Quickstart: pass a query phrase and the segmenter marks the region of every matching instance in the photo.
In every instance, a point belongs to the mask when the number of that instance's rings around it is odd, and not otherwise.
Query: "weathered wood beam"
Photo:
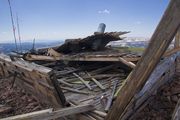
[[[76,56],[64,55],[60,57],[56,57],[41,55],[26,54],[24,57],[25,60],[32,61],[57,61],[61,60],[68,61],[100,61],[119,62],[117,61],[124,62],[121,58],[123,58],[125,61],[130,62],[134,62],[139,60],[141,58],[139,57],[126,57],[114,56],[110,56],[102,55],[104,56],[99,55],[87,56],[89,55],[85,56]]]
[[[50,109],[34,112],[21,115],[19,115],[15,116],[2,119],[0,120],[27,120],[25,119],[30,120],[50,120],[66,116],[70,115],[77,114],[89,111],[94,110],[94,107],[91,105],[79,105],[77,106],[69,107],[61,109],[54,111],[51,110],[53,109]]]
[[[174,48],[179,48],[180,46],[180,28],[179,28],[176,34],[175,39]]]
[[[150,43],[148,47],[145,51],[142,57],[133,70],[126,80],[125,84],[122,87],[118,95],[116,100],[108,114],[106,118],[106,120],[118,120],[125,109],[130,102],[134,95],[140,91],[144,85],[154,69],[160,60],[162,56],[168,47],[176,33],[178,28],[180,27],[180,13],[179,15],[180,7],[180,1],[178,0],[171,0],[167,9],[162,18],[153,35],[151,39]]]
[[[175,108],[172,116],[172,120],[179,120],[180,116],[180,99],[179,99],[177,104]]]
[[[63,55],[59,53],[58,52],[51,48],[49,48],[47,52],[47,55],[54,57],[59,57]]]
[[[10,75],[15,74],[16,74],[16,77],[15,84],[17,84],[17,86],[22,88],[26,90],[26,92],[33,94],[35,96],[40,99],[40,101],[44,103],[44,102],[47,103],[55,108],[57,108],[62,107],[62,103],[63,104],[61,100],[62,96],[65,100],[65,98],[63,94],[59,95],[58,92],[53,84],[53,80],[55,79],[51,78],[54,76],[52,69],[40,65],[34,64],[32,64],[26,61],[20,60],[12,61],[9,56],[2,54],[0,54],[0,64],[2,71],[5,71],[2,74],[1,72],[2,76],[7,77]]]
[[[123,113],[120,118],[123,120],[129,119],[134,117],[135,113],[137,113],[138,110],[139,112],[139,108],[143,108],[140,106],[143,106],[146,100],[147,102],[145,103],[148,103],[150,97],[154,95],[155,91],[157,91],[158,88],[166,83],[171,81],[174,75],[175,71],[175,61],[178,55],[177,53],[176,55],[172,55],[172,56],[167,58],[160,62],[151,75],[148,79],[148,80],[144,86],[139,93],[136,94],[123,112]]]
[[[82,94],[89,95],[90,93],[85,91],[81,91],[73,88],[64,87],[60,87],[63,89],[71,92]]]
[[[175,48],[166,52],[165,53],[163,56],[164,57],[168,57],[174,54],[179,51],[180,51],[180,47],[176,47],[178,48]]]
[[[119,56],[119,61],[124,64],[130,67],[131,68],[135,68],[136,65],[134,63],[126,61],[124,58],[120,57]]]
[[[105,87],[98,81],[94,78],[87,72],[86,73],[90,78],[91,76],[91,79],[97,86],[103,90],[105,90]]]
[[[105,108],[105,111],[108,112],[112,104],[113,99],[116,89],[118,82],[118,80],[115,80],[113,84],[113,87],[112,92],[109,98],[108,99],[107,104]]]

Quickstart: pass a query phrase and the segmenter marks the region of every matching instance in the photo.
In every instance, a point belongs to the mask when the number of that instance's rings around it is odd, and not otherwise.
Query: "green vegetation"
[[[142,53],[145,49],[146,48],[138,47],[116,47],[113,49],[118,50],[121,52],[133,52]]]

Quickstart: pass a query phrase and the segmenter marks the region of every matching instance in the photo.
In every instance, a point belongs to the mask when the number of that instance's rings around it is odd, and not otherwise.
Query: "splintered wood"
[[[52,69],[41,66],[40,65],[32,64],[22,60],[18,60],[12,61],[9,56],[8,56],[1,54],[0,57],[0,64],[1,70],[0,75],[1,77],[5,77],[14,76],[14,77],[13,83],[17,84],[20,87],[24,89],[29,93],[33,94],[33,95],[38,97],[41,101],[49,104],[56,108],[62,106],[62,103],[58,93],[53,84],[52,79],[53,74],[52,73]],[[61,97],[63,97],[62,95]]]
[[[106,119],[107,120],[116,120],[120,119],[121,116],[136,93],[140,91],[146,82],[160,60],[166,50],[173,39],[180,25],[180,13],[179,15],[180,7],[180,1],[178,0],[171,0],[169,5],[161,20],[154,33],[152,36],[151,41],[148,47],[145,51],[142,57],[138,62],[137,65],[128,78],[120,91],[116,100]]]
[[[65,54],[67,55],[61,54],[61,56],[55,56],[57,55],[48,54],[48,56],[43,54],[44,55],[26,54],[24,55],[24,59],[30,61],[90,61],[94,62],[98,61],[107,62],[107,61],[112,62],[121,62],[130,66],[134,67],[135,66],[131,63],[133,62],[137,62],[140,58],[142,56],[136,53],[122,52],[107,50],[108,51],[96,52],[86,52],[74,54]],[[49,55],[53,55],[51,56]]]
[[[122,69],[122,65],[121,63],[107,62],[94,62],[86,63],[88,62],[82,63],[78,62],[74,63],[70,63],[67,65],[60,62],[59,66],[58,63],[55,65],[49,65],[49,67],[53,69],[56,74],[61,90],[62,89],[65,96],[68,102],[76,105],[87,104],[93,104],[96,110],[102,111],[103,112],[107,112],[111,106],[112,103],[114,98],[115,98],[114,95],[117,90],[122,84],[122,83],[127,76],[130,71],[130,70],[127,66],[127,69]]]
[[[180,0],[171,0],[171,1],[165,13],[155,31],[152,37],[149,45],[142,56],[136,53],[128,52],[121,52],[106,46],[111,41],[122,40],[120,36],[129,32],[114,32],[100,33],[96,32],[92,35],[82,39],[72,39],[66,40],[64,44],[51,48],[45,48],[22,55],[18,58],[13,56],[9,57],[5,55],[0,55],[0,77],[4,77],[13,76],[13,84],[16,84],[36,96],[41,100],[50,104],[55,110],[50,109],[33,113],[12,117],[6,119],[13,119],[15,120],[20,118],[25,119],[54,119],[65,116],[70,117],[69,115],[76,114],[77,119],[100,120],[107,119],[105,120],[133,119],[133,114],[143,109],[146,105],[150,103],[148,98],[153,95],[158,89],[161,86],[171,79],[173,75],[179,73],[179,59],[175,59],[180,55],[179,50],[179,34],[176,35],[175,45],[175,49],[165,52],[179,28],[180,26]],[[179,102],[174,112],[173,120],[177,118],[179,111]],[[11,108],[1,107],[0,112],[7,112]],[[26,61],[32,61],[35,63],[30,63]],[[101,31],[105,31],[102,28]],[[161,58],[165,58],[162,61]]]

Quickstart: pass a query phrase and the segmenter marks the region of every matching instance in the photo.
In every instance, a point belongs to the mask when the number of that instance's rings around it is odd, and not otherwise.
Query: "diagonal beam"
[[[148,47],[145,51],[142,57],[138,63],[135,68],[126,80],[126,82],[122,87],[115,102],[112,107],[106,118],[106,120],[118,120],[128,104],[129,104],[134,95],[141,90],[144,85],[154,69],[160,60],[160,59],[168,47],[176,33],[178,28],[180,25],[180,12],[179,14],[180,8],[180,0],[171,0],[168,7],[163,16],[152,37],[150,43]]]
[[[176,48],[180,47],[180,28],[179,28],[176,34],[175,39],[174,47]]]

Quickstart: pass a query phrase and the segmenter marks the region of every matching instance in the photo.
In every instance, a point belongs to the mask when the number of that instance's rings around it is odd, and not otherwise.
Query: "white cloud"
[[[110,10],[105,9],[101,11],[98,11],[99,14],[110,14]]]

